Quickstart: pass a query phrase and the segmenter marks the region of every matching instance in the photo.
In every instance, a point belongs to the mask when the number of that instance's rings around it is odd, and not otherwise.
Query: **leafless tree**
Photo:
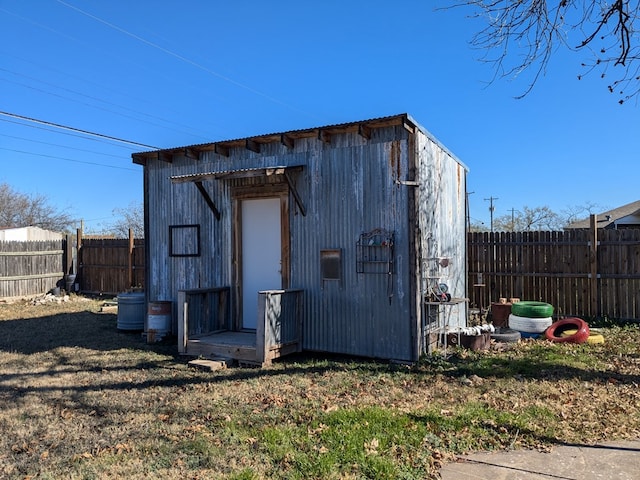
[[[515,210],[510,214],[501,216],[494,220],[494,231],[530,231],[545,230],[550,231],[563,229],[563,222],[561,217],[547,206],[537,207],[529,207],[525,206],[521,211]]]
[[[620,104],[640,93],[640,31],[638,27],[640,11],[640,0],[555,0],[454,0],[456,7],[473,7],[473,16],[487,23],[485,27],[473,36],[472,45],[485,51],[482,59],[495,65],[495,77],[514,77],[528,70],[533,77],[521,98],[529,93],[540,76],[544,75],[552,55],[561,47],[571,50],[588,52],[589,59],[582,62],[578,79],[590,73],[597,73],[605,80],[609,91],[616,95]]]
[[[589,218],[590,215],[597,212],[605,210],[609,208],[593,202],[588,202],[583,205],[576,205],[567,207],[560,212],[560,213],[564,219],[566,226],[577,221]]]
[[[14,227],[35,226],[52,231],[69,232],[76,221],[66,211],[58,209],[51,205],[46,197],[42,195],[29,195],[19,192],[14,189],[7,183],[0,183],[0,227]]]
[[[117,208],[113,210],[114,215],[118,216],[117,220],[112,224],[110,225],[108,230],[118,237],[121,238],[127,238],[129,234],[129,229],[133,229],[133,235],[137,238],[144,238],[144,215],[143,204],[140,202],[132,202],[125,208]]]

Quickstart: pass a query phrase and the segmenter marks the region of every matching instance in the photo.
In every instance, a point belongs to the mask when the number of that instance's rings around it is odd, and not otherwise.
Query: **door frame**
[[[242,221],[241,201],[246,200],[254,200],[264,198],[278,198],[280,202],[281,250],[281,273],[282,283],[280,288],[285,289],[289,288],[290,278],[290,235],[289,212],[289,190],[287,184],[271,184],[267,185],[234,187],[232,191],[232,210],[233,214],[232,229],[232,292],[233,330],[239,331],[242,327],[242,294]]]

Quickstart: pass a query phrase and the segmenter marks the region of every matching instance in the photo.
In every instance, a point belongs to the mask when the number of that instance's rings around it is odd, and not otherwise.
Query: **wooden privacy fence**
[[[102,294],[115,295],[135,288],[144,289],[144,268],[145,262],[144,239],[134,239],[131,231],[128,239],[100,238],[83,238],[82,231],[78,231],[77,244],[77,280],[81,292],[87,294]]]
[[[65,264],[65,240],[50,240],[48,241],[0,241],[0,298],[14,297],[34,295],[45,293],[53,289],[57,286],[64,286]]]
[[[471,304],[485,309],[500,298],[516,297],[525,300],[543,301],[554,305],[554,316],[608,317],[614,319],[640,319],[640,229],[603,230],[593,228],[585,230],[572,230],[557,232],[474,232],[468,234],[468,250],[469,296]]]

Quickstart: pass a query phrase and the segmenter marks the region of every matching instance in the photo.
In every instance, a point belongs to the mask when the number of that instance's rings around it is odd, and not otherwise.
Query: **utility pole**
[[[494,200],[495,200],[499,199],[496,197],[491,197],[483,199],[490,202],[490,208],[489,206],[490,214],[490,231],[493,232],[493,214],[495,209],[494,204]]]
[[[509,211],[511,211],[511,230],[514,231],[515,231],[515,209],[513,208]]]
[[[467,192],[466,195],[466,222],[467,232],[471,231],[470,230],[470,213],[469,200],[469,196],[476,192]]]

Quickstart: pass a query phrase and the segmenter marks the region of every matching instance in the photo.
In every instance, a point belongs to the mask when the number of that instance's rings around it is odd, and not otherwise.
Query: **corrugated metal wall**
[[[176,300],[179,289],[232,286],[232,186],[264,182],[264,178],[232,180],[209,180],[202,182],[222,215],[217,221],[192,182],[171,184],[170,176],[259,167],[304,165],[303,171],[292,176],[307,211],[304,217],[291,198],[290,205],[291,288],[303,288],[303,349],[407,360],[415,359],[414,330],[418,315],[412,286],[415,256],[409,249],[415,233],[409,230],[410,203],[409,187],[396,181],[412,180],[409,170],[412,155],[418,153],[421,175],[419,224],[428,239],[423,246],[423,255],[448,255],[455,259],[453,272],[462,276],[450,286],[464,295],[464,175],[459,164],[418,131],[419,145],[414,148],[408,130],[401,126],[372,129],[370,140],[354,132],[332,135],[330,144],[311,137],[297,139],[292,150],[276,142],[261,145],[260,153],[233,147],[228,158],[209,152],[201,153],[199,161],[174,155],[172,163],[150,159],[146,166],[148,197],[149,279],[147,289],[149,301]],[[395,271],[393,275],[356,272],[356,246],[361,234],[378,228],[393,231],[395,238]],[[197,257],[170,257],[168,249],[168,226],[199,223],[201,230],[201,255]],[[341,280],[321,280],[320,253],[322,249],[339,249],[342,257]]]
[[[418,166],[418,225],[422,267],[421,280],[423,292],[435,283],[441,282],[446,284],[452,297],[467,298],[466,268],[466,168],[428,134],[419,134],[416,143]],[[467,316],[467,303],[462,303],[454,306],[442,307],[440,313],[440,323],[452,326],[466,326]]]
[[[373,130],[371,140],[366,140],[355,133],[340,135],[330,146],[308,140],[312,153],[307,174],[310,189],[302,195],[308,202],[308,217],[295,216],[292,225],[292,286],[305,289],[304,349],[335,352],[386,358],[408,359],[411,351],[411,330],[409,296],[407,291],[409,275],[407,268],[408,250],[407,214],[408,210],[406,187],[394,184],[398,169],[406,172],[408,151],[406,147],[407,132],[402,129],[389,128]],[[395,272],[390,281],[387,274],[356,273],[356,247],[360,234],[378,228],[395,231]],[[342,256],[342,280],[322,281],[320,273],[320,253],[321,249],[340,249]]]

